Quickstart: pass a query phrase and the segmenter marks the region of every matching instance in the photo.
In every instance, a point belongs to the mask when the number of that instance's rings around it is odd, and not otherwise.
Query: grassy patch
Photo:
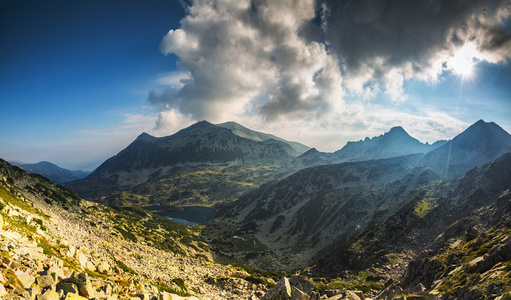
[[[171,288],[164,284],[160,282],[152,282],[152,285],[157,288],[159,292],[165,291],[169,293],[175,294],[179,296],[185,297],[189,297],[190,296],[189,292],[185,289],[181,288],[181,285],[179,290]],[[177,278],[172,281],[175,283],[176,279],[179,281],[180,278]],[[186,288],[186,285],[184,285],[184,280],[182,283]]]
[[[115,260],[117,261],[115,261],[117,266],[125,272],[130,273],[136,275],[137,275],[137,272],[133,270],[133,269],[129,267],[125,264],[123,262],[119,261]]]
[[[423,218],[431,211],[432,207],[432,206],[429,199],[427,198],[425,198],[420,201],[417,204],[414,209],[414,215],[420,218]]]

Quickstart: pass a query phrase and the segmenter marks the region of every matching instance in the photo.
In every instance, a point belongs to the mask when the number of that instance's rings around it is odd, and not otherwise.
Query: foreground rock
[[[143,211],[114,208],[82,200],[71,192],[39,176],[29,174],[0,160],[0,299],[60,300],[81,299],[113,300],[222,299],[259,299],[269,288],[263,283],[255,284],[246,279],[250,274],[239,275],[238,268],[212,263],[207,247],[200,242],[192,228],[170,224],[159,224]],[[167,237],[170,242],[158,238]],[[208,282],[207,278],[215,279]]]

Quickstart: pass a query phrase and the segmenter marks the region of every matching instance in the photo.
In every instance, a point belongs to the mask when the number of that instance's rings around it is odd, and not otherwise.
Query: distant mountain
[[[249,129],[237,123],[233,122],[225,122],[227,123],[217,124],[217,126],[223,127],[229,129],[236,135],[245,138],[251,139],[257,141],[264,141],[272,139],[283,142],[288,144],[300,154],[304,153],[310,149],[310,147],[297,142],[288,141],[273,135],[259,132]]]
[[[54,182],[59,184],[67,182],[84,178],[91,173],[79,170],[74,171],[62,168],[52,163],[46,161],[38,162],[40,163],[29,164],[16,161],[13,161],[12,164],[18,166],[23,169],[31,173],[38,174],[43,176],[49,179]]]
[[[426,153],[446,143],[447,142],[437,142],[432,145],[424,144],[412,137],[401,127],[397,126],[390,129],[390,131],[382,135],[373,138],[369,138],[356,142],[349,142],[341,149],[334,153],[337,159],[341,161],[357,161],[371,159],[376,159],[393,157],[416,153]]]
[[[267,181],[290,174],[282,165],[298,155],[297,151],[286,142],[270,138],[259,141],[242,137],[233,133],[230,129],[214,125],[205,121],[201,121],[172,135],[159,138],[143,133],[126,148],[103,163],[85,179],[66,184],[82,197],[119,205],[169,204],[169,198],[172,202],[185,200],[187,204],[194,203],[211,204],[211,201],[230,200]]]
[[[158,138],[143,133],[125,149],[99,166],[89,177],[103,177],[122,172],[132,172],[136,170],[150,169],[188,164],[204,163],[208,164],[223,163],[259,163],[275,161],[288,158],[296,153],[292,147],[283,142],[275,140],[268,140],[264,142],[258,142],[251,139],[243,138],[236,135],[230,130],[210,123],[206,121],[201,121],[170,136]]]
[[[427,153],[447,143],[447,141],[438,141],[433,144],[423,143],[412,137],[401,127],[397,126],[390,129],[390,131],[376,137],[371,138],[367,137],[363,140],[355,142],[351,141],[346,144],[343,148],[333,153],[320,152],[315,149],[311,149],[295,159],[294,163],[304,167],[338,163],[387,158],[419,153]]]
[[[461,177],[469,170],[477,166],[485,164],[498,158],[504,154],[511,151],[511,135],[495,123],[479,120],[449,142],[438,148],[426,154],[421,162],[440,174],[445,178],[449,179]]]

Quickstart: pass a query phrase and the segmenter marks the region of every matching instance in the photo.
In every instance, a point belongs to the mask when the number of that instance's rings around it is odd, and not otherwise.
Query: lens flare
[[[448,67],[454,72],[464,77],[469,77],[473,75],[474,67],[474,59],[484,60],[484,55],[478,51],[475,44],[471,43],[467,43],[457,51],[453,54],[455,55],[449,59],[447,63]]]

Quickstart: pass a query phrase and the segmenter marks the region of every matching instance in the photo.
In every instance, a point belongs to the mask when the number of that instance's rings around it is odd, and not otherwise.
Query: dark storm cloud
[[[417,1],[401,0],[316,1],[306,0],[267,1],[263,0],[251,1],[232,0],[218,1],[195,0],[187,7],[187,17],[182,19],[180,29],[170,30],[161,43],[161,51],[166,54],[175,54],[179,59],[179,67],[191,75],[176,92],[150,93],[149,100],[153,104],[177,107],[179,111],[198,119],[222,120],[232,115],[241,115],[258,111],[263,118],[270,120],[321,117],[330,112],[344,109],[343,89],[351,95],[363,95],[366,100],[384,91],[394,101],[405,101],[403,85],[406,80],[413,79],[435,81],[441,73],[453,67],[449,61],[464,44],[473,43],[489,62],[502,62],[510,57],[510,35],[502,29],[500,23],[511,16],[510,0],[421,0]],[[483,59],[483,55],[478,55],[476,59]]]
[[[370,74],[371,78],[384,81],[389,72],[396,70],[406,78],[418,77],[423,78],[431,77],[441,72],[441,59],[447,60],[454,50],[469,42],[474,42],[480,51],[485,51],[497,61],[505,59],[510,53],[510,35],[503,32],[499,24],[499,18],[509,17],[509,1],[452,0],[448,1],[440,0],[417,1],[397,0],[390,1],[372,0],[356,0],[358,1],[325,2],[332,15],[328,21],[327,38],[331,44],[331,51],[339,57],[339,61],[344,63],[347,76],[353,79],[362,78],[361,82],[367,81],[366,74]]]

